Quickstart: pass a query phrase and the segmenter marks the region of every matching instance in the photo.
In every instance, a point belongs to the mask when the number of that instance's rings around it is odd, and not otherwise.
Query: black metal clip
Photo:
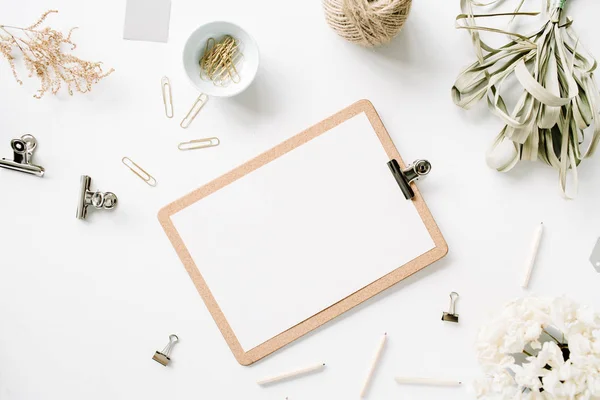
[[[431,170],[431,165],[429,161],[425,160],[418,160],[411,164],[406,169],[402,170],[398,162],[394,159],[393,159],[387,163],[406,199],[409,200],[415,196],[414,192],[410,185],[410,183],[418,179],[419,177],[427,175]]]

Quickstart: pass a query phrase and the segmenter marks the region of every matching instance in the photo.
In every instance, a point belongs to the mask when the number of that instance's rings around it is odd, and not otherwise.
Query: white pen
[[[526,289],[528,287],[532,272],[536,259],[538,253],[541,240],[544,228],[543,222],[537,228],[534,233],[530,254],[527,260],[525,272],[524,280],[522,284],[522,288]]]
[[[384,348],[387,338],[387,333],[385,333],[381,340],[369,370],[368,374],[361,391],[360,398],[364,398],[368,389],[374,373]]]
[[[312,373],[317,372],[325,368],[325,363],[321,363],[317,365],[288,372],[275,376],[267,378],[257,381],[257,384],[262,385],[266,385],[293,378]]]

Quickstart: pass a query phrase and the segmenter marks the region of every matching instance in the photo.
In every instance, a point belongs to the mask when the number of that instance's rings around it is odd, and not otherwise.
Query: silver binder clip
[[[98,209],[103,209],[110,210],[115,208],[117,204],[117,196],[111,192],[90,191],[91,183],[91,178],[84,174],[81,178],[80,192],[76,218],[84,220],[87,215],[87,210],[90,205]]]
[[[415,196],[414,192],[410,185],[410,183],[417,180],[421,177],[429,174],[432,168],[430,162],[426,160],[418,160],[403,170],[395,159],[388,162],[388,166],[398,184],[406,199],[409,200]]]
[[[33,152],[37,146],[37,142],[34,136],[27,134],[18,139],[13,139],[11,142],[11,146],[13,150],[13,160],[4,159],[0,159],[0,167],[12,170],[35,175],[42,178],[45,172],[43,167],[32,164]]]
[[[456,312],[456,302],[459,296],[459,294],[453,291],[450,295],[451,302],[450,303],[450,307],[448,312],[444,312],[442,317],[442,321],[452,322],[457,323],[459,322],[459,316]]]
[[[174,345],[179,341],[178,336],[172,333],[169,337],[169,342],[162,351],[156,351],[152,359],[158,362],[164,366],[168,365],[170,361],[170,354]]]

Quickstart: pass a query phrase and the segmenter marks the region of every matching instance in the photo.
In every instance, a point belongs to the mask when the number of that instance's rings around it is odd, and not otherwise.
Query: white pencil
[[[425,378],[411,377],[396,377],[395,379],[397,383],[402,384],[430,385],[435,386],[458,386],[462,385],[462,382],[458,381],[444,380]]]
[[[386,341],[387,337],[387,333],[385,333],[380,342],[370,368],[366,379],[363,386],[360,396],[362,398],[364,398],[368,389],[374,373],[382,354]]]
[[[285,373],[272,377],[263,379],[258,381],[257,384],[262,385],[266,385],[285,380],[320,371],[325,368],[325,364],[322,363],[317,365],[297,370]]]
[[[521,287],[525,289],[528,287],[533,268],[535,264],[536,258],[538,253],[541,240],[544,228],[543,223],[541,223],[535,231],[531,247],[531,251],[529,256],[527,260],[525,274],[523,283]]]

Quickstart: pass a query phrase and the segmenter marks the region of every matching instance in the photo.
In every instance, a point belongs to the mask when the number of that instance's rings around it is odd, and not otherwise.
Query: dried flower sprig
[[[71,28],[66,35],[49,27],[42,27],[43,23],[50,14],[57,13],[57,10],[48,10],[33,24],[24,28],[0,24],[0,53],[8,61],[14,77],[19,84],[23,83],[19,78],[16,67],[14,52],[20,52],[24,63],[29,73],[29,77],[36,76],[41,80],[41,87],[33,97],[40,98],[47,92],[57,94],[62,87],[66,87],[67,92],[72,96],[74,91],[84,93],[91,90],[92,86],[113,72],[112,68],[104,73],[100,62],[94,62],[86,61],[64,52],[61,47],[67,44],[72,51],[77,47],[71,38],[72,32],[77,28]]]
[[[594,76],[597,64],[593,56],[584,49],[573,29],[573,20],[563,15],[568,0],[545,0],[545,23],[533,33],[522,33],[500,29],[485,24],[481,21],[511,16],[511,22],[519,18],[530,18],[540,14],[536,12],[521,12],[525,0],[511,0],[516,6],[515,12],[503,13],[495,11],[483,13],[476,10],[499,6],[506,0],[461,0],[462,13],[457,18],[457,27],[469,31],[478,59],[462,72],[452,88],[453,100],[459,106],[468,109],[480,100],[486,98],[490,110],[502,119],[505,125],[492,146],[488,162],[499,171],[509,171],[521,160],[540,160],[559,170],[559,181],[562,192],[567,198],[567,173],[572,172],[573,192],[577,191],[577,167],[584,159],[592,156],[600,144],[600,98]],[[513,148],[509,158],[499,164],[494,159],[494,150],[505,140],[512,142]],[[510,108],[505,96],[509,91],[505,88],[513,85],[510,78],[514,76],[521,88],[521,95],[514,106]],[[488,33],[507,35],[510,42],[500,47],[494,47],[484,41],[483,35]],[[585,141],[587,131],[592,136]]]

